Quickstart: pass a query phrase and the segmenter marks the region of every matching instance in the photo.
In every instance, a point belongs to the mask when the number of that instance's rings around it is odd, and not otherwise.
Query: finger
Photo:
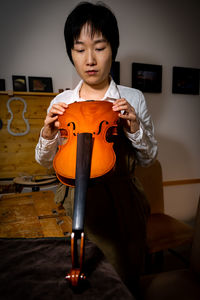
[[[50,117],[48,115],[44,122],[45,125],[49,125],[53,123],[58,119],[58,115],[57,115],[53,117]]]
[[[122,119],[130,120],[130,116],[127,114],[122,114],[120,112],[118,116]]]
[[[68,104],[64,102],[58,102],[58,104],[66,108],[68,107]]]
[[[128,106],[126,102],[125,104],[121,105],[113,106],[113,111],[120,111],[121,110],[126,111],[130,111],[130,109],[129,104]]]
[[[119,117],[123,119],[130,120],[134,121],[138,119],[137,118],[135,114],[133,113],[124,112],[123,114],[121,113],[119,113]]]
[[[48,114],[48,116],[50,116],[51,117],[55,115],[62,115],[65,111],[66,110],[62,107],[57,105],[54,106],[53,105]]]
[[[131,106],[129,104],[127,105],[120,106],[121,111],[123,111],[123,114],[136,114],[135,111],[135,109]]]
[[[114,103],[115,104],[122,103],[123,102],[127,102],[125,98],[119,98],[121,99],[116,99]]]
[[[57,120],[54,124],[55,127],[58,128],[59,128],[60,124],[59,120],[58,122]]]
[[[49,118],[50,122],[54,122],[58,119],[58,115],[57,114],[56,116]]]
[[[118,107],[122,105],[124,105],[128,102],[124,99],[118,99],[113,103],[113,107]]]
[[[63,102],[58,102],[60,103],[53,104],[52,107],[53,109],[57,109],[63,111],[68,107],[68,104],[67,104]]]

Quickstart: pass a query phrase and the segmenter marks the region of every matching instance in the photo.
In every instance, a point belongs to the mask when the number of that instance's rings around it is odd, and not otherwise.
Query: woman
[[[131,88],[117,85],[109,75],[112,62],[116,57],[119,44],[119,35],[117,22],[115,17],[111,11],[103,5],[96,5],[85,2],[79,4],[69,15],[66,21],[64,34],[68,56],[82,79],[75,89],[65,91],[54,98],[50,105],[36,149],[36,161],[45,167],[51,167],[58,146],[61,142],[58,130],[58,116],[63,114],[67,109],[69,104],[75,101],[96,100],[106,100],[113,103],[112,110],[118,112],[121,123],[119,134],[114,146],[117,159],[115,169],[111,176],[105,176],[89,186],[88,190],[85,223],[85,231],[89,239],[93,241],[104,253],[129,288],[134,292],[137,288],[139,275],[143,261],[145,249],[146,227],[146,222],[149,212],[149,207],[145,197],[134,176],[135,163],[142,165],[148,165],[155,160],[157,153],[157,143],[155,139],[153,126],[143,94],[139,91]],[[73,200],[73,188],[69,188],[68,194],[65,198],[64,205],[68,214],[72,216]],[[56,202],[62,201],[67,187],[61,186],[56,196]]]

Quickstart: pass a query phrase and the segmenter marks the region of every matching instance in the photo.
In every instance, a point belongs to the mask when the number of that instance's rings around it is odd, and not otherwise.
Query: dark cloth
[[[91,242],[86,239],[85,248],[85,267],[87,278],[84,286],[78,291],[71,288],[65,277],[71,268],[70,239],[64,238],[53,238],[49,239],[0,239],[0,299],[5,300],[25,299],[28,300],[53,300],[57,299],[62,300],[95,300],[99,299],[108,300],[114,299],[118,300],[134,300],[132,295],[123,283],[114,269],[108,262],[101,251]]]
[[[114,143],[114,148],[116,155],[116,163],[114,169],[111,173],[96,179],[91,179],[88,190],[87,195],[85,219],[85,231],[88,238],[96,244],[102,251],[108,260],[114,267],[123,280],[131,290],[137,289],[140,274],[143,269],[144,260],[146,245],[146,225],[149,212],[149,205],[144,193],[142,187],[134,176],[135,158],[134,150],[130,142],[125,136],[121,130]],[[74,189],[70,187],[64,202],[64,206],[66,210],[72,216],[74,195]],[[59,202],[59,194],[61,200],[67,187],[60,186],[59,191],[56,197],[56,202]]]

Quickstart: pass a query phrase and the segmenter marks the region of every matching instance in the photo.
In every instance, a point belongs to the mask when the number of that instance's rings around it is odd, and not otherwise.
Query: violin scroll
[[[81,238],[78,233],[79,232],[72,232],[71,237],[71,251],[72,267],[70,271],[65,278],[68,280],[73,287],[77,287],[80,283],[80,282],[85,280],[86,278],[85,274],[82,272],[84,256],[84,232],[81,233]],[[79,236],[81,240],[80,245],[80,257],[78,260],[78,244]]]
[[[80,282],[81,281],[86,279],[86,275],[85,277],[84,273],[80,273],[80,269],[71,269],[70,273],[68,273],[68,274],[65,278],[69,281],[72,286],[75,287],[79,286]]]

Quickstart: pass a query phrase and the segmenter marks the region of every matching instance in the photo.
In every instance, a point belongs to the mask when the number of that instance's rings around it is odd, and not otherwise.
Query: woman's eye
[[[102,51],[106,48],[104,47],[103,48],[99,48],[95,49],[98,51]]]
[[[77,52],[80,53],[84,52],[84,49],[76,49]]]

